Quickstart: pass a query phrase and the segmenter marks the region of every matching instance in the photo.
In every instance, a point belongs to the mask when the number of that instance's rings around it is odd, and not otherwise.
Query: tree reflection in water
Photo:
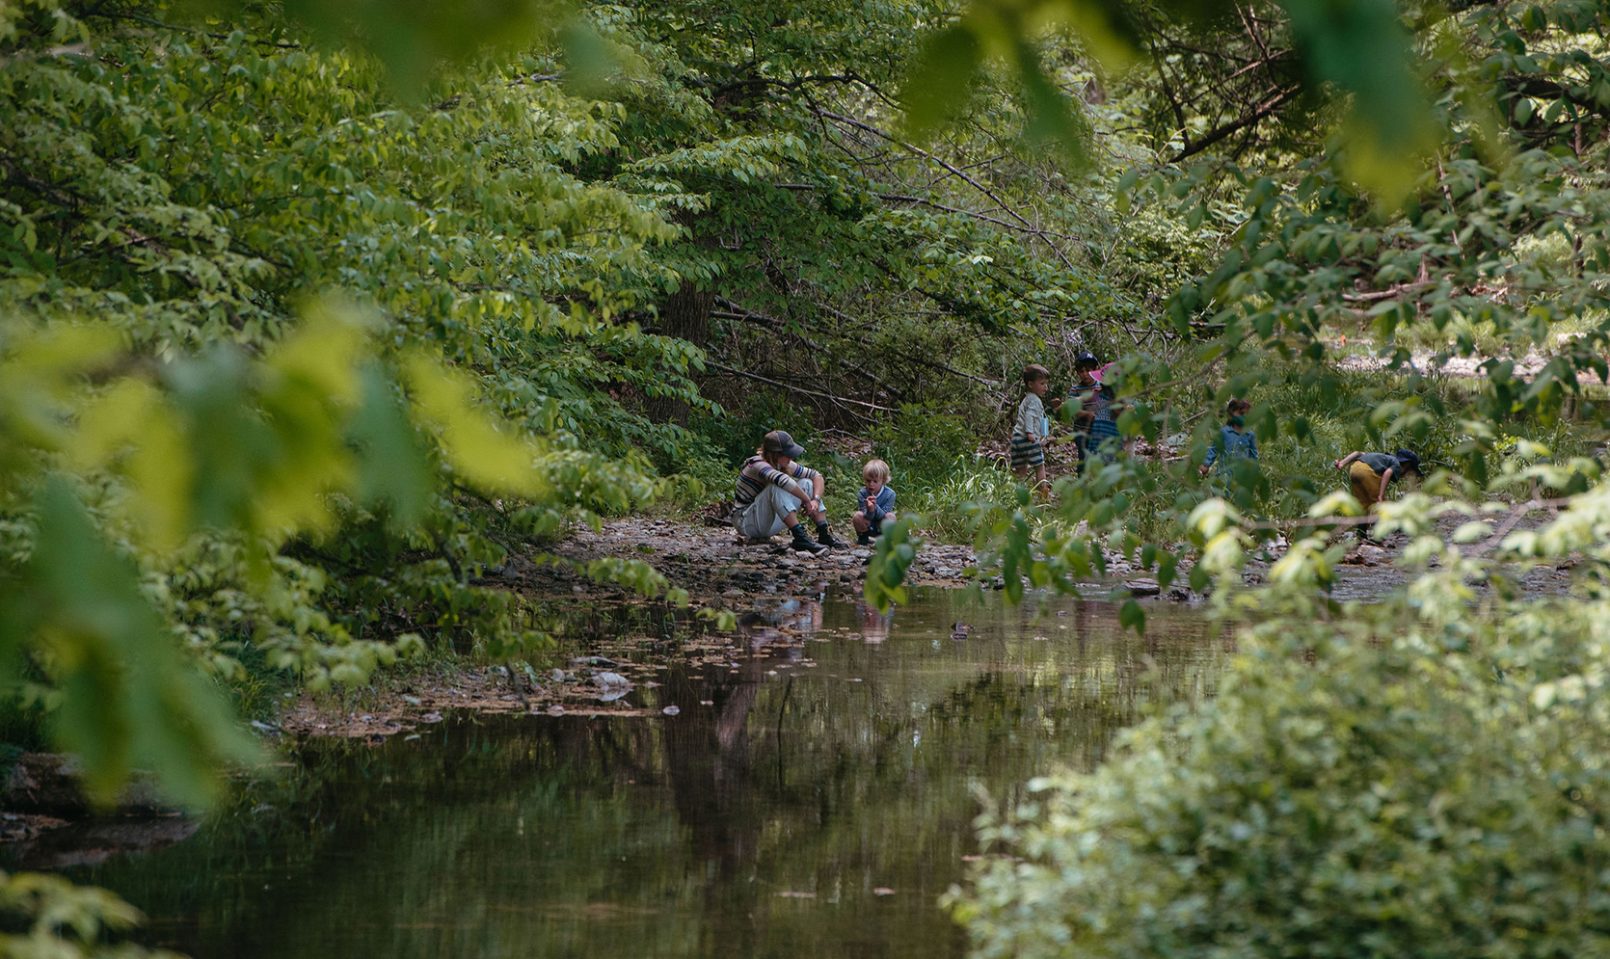
[[[160,942],[202,957],[611,956],[807,955],[921,957],[961,953],[961,939],[935,902],[973,852],[974,783],[1004,797],[1058,762],[1089,766],[1145,702],[1206,696],[1224,652],[1194,616],[1158,609],[1147,641],[1120,636],[1111,606],[1062,600],[1016,608],[944,593],[924,595],[886,621],[854,603],[799,601],[759,609],[715,662],[672,658],[655,685],[633,693],[642,707],[679,706],[675,717],[644,719],[547,718],[450,722],[377,750],[316,744],[303,749],[306,772],[246,790],[236,808],[178,846],[148,856],[114,860],[82,876],[115,889],[151,913]],[[963,642],[949,638],[959,619],[972,627]]]

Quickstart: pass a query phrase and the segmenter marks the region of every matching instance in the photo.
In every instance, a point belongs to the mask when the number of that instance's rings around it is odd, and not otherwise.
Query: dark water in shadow
[[[1148,639],[1120,635],[1114,606],[1052,598],[1009,607],[997,598],[930,591],[884,623],[853,602],[809,603],[768,611],[730,651],[668,666],[659,686],[633,692],[639,706],[678,705],[676,717],[455,719],[378,748],[329,743],[304,748],[281,780],[257,786],[178,845],[74,871],[73,878],[111,887],[151,915],[143,940],[205,959],[475,957],[946,957],[963,953],[962,935],[935,903],[973,855],[974,784],[1006,797],[1032,776],[1060,764],[1089,767],[1146,702],[1208,696],[1225,654],[1222,639],[1188,610],[1154,606]],[[951,638],[957,620],[972,626],[964,640]]]

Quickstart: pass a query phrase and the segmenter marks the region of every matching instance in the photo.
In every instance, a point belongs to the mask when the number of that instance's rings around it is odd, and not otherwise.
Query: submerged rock
[[[59,754],[39,753],[23,753],[17,756],[0,781],[0,800],[8,811],[42,813],[71,817],[89,815],[93,810],[82,788],[82,767],[75,758]],[[141,814],[168,814],[178,810],[163,798],[148,774],[137,772],[109,811],[120,815]]]

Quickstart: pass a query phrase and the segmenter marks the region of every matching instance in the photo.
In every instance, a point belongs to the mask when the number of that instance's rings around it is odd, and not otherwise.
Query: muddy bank
[[[147,851],[182,841],[195,831],[197,824],[174,807],[157,789],[150,775],[138,773],[114,803],[103,808],[94,806],[85,795],[81,763],[72,757],[60,754],[23,752],[11,758],[0,783],[0,851],[11,868],[56,869],[99,863],[119,853]]]
[[[512,563],[500,576],[501,583],[553,603],[561,618],[571,611],[594,617],[589,637],[567,633],[565,652],[541,667],[519,662],[503,666],[463,666],[395,680],[354,700],[303,695],[268,732],[295,737],[337,737],[375,740],[413,735],[457,709],[482,714],[673,717],[682,704],[657,702],[656,691],[667,663],[736,666],[760,649],[800,651],[817,632],[823,598],[830,595],[857,605],[863,624],[855,638],[875,643],[889,621],[858,601],[871,549],[850,547],[813,556],[791,552],[782,542],[740,546],[730,528],[638,517],[611,521],[597,531],[580,531],[555,549],[570,565]],[[731,611],[739,622],[737,633],[721,633],[689,613],[659,610],[675,624],[649,625],[631,620],[631,613],[657,609],[623,588],[594,581],[584,571],[591,562],[632,559],[648,562],[693,597],[695,606]],[[1394,565],[1408,539],[1399,533],[1377,544],[1349,535],[1330,595],[1341,601],[1371,601],[1405,585],[1410,575]],[[1134,598],[1150,605],[1191,606],[1205,598],[1184,585],[1193,557],[1181,556],[1177,580],[1164,589],[1150,573],[1109,552],[1106,580],[1078,584],[1083,598],[1110,601]],[[967,546],[927,545],[920,549],[908,580],[914,587],[999,586],[1000,580]],[[1508,570],[1519,590],[1538,595],[1560,594],[1570,587],[1570,563]],[[1248,586],[1262,582],[1286,548],[1279,540],[1261,547],[1244,571]],[[1531,528],[1547,520],[1542,512],[1523,518],[1514,528]],[[1463,517],[1440,520],[1439,530],[1449,538]]]
[[[640,560],[651,564],[677,586],[699,599],[819,593],[828,585],[860,588],[873,548],[851,545],[814,555],[792,551],[782,535],[762,544],[742,544],[730,526],[704,525],[671,520],[630,517],[605,523],[599,531],[580,529],[555,548],[556,554],[579,565],[602,559]],[[908,582],[915,586],[957,587],[975,581],[977,557],[967,546],[925,544],[908,572]],[[516,570],[519,586],[542,593],[582,593],[609,592],[576,569],[550,565]]]
[[[581,655],[559,666],[537,668],[523,661],[504,665],[465,665],[416,676],[385,689],[367,689],[356,704],[344,701],[339,695],[302,694],[273,724],[261,724],[269,736],[322,737],[381,740],[398,734],[413,735],[423,727],[442,722],[446,713],[456,709],[484,715],[534,714],[584,716],[648,716],[654,712],[634,705],[627,697],[635,691],[655,688],[655,665],[624,659]]]
[[[555,552],[579,566],[598,560],[644,560],[666,575],[672,585],[685,589],[701,604],[738,611],[749,609],[756,598],[818,595],[828,588],[860,590],[872,550],[863,547],[831,551],[815,556],[791,552],[780,537],[774,543],[755,546],[738,544],[730,527],[715,527],[662,519],[626,518],[606,523],[600,531],[582,530],[560,545]],[[1365,542],[1355,533],[1344,533],[1345,555],[1337,569],[1332,595],[1340,601],[1365,601],[1387,595],[1407,583],[1410,575],[1394,566],[1408,538],[1399,533],[1378,542]],[[1081,593],[1092,598],[1141,598],[1190,603],[1203,599],[1183,584],[1195,560],[1189,552],[1179,554],[1176,583],[1160,590],[1152,574],[1119,553],[1105,551],[1106,576],[1099,582],[1080,583]],[[981,565],[971,547],[929,543],[920,548],[907,577],[910,585],[953,588],[971,585],[999,588],[998,569]],[[627,597],[625,590],[597,585],[576,569],[550,566],[531,568],[517,579],[518,587],[545,596]],[[1509,569],[1521,590],[1542,595],[1562,593],[1570,584],[1569,565]],[[1246,567],[1246,584],[1261,584],[1270,566],[1285,554],[1286,542],[1279,538],[1258,548]],[[1546,510],[1522,516],[1508,531],[1536,528],[1552,517]],[[1468,517],[1449,515],[1438,519],[1437,531],[1448,541]],[[1464,547],[1480,554],[1496,549],[1497,541]]]

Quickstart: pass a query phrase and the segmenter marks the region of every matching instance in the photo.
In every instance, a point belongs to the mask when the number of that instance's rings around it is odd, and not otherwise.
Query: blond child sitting
[[[857,533],[857,542],[861,545],[869,545],[873,537],[881,536],[883,523],[895,520],[895,491],[887,485],[890,478],[890,469],[887,463],[879,459],[872,459],[863,468],[864,487],[859,491],[857,502],[860,507],[852,516],[852,523]]]

